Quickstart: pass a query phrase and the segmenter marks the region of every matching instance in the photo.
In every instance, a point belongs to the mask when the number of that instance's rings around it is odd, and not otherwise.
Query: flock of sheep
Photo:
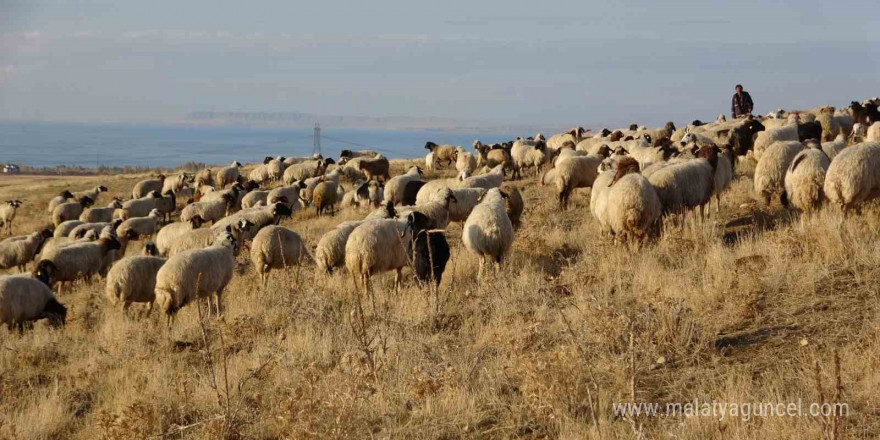
[[[464,247],[480,258],[480,277],[487,264],[501,265],[510,249],[525,206],[520,192],[504,178],[516,179],[533,172],[540,184],[554,187],[560,208],[567,209],[573,189],[590,187],[590,211],[603,230],[623,241],[641,244],[648,236],[660,234],[660,218],[699,211],[701,219],[714,196],[717,211],[722,193],[732,183],[738,161],[755,160],[755,195],[769,203],[775,195],[786,205],[810,213],[829,203],[850,212],[880,194],[880,99],[873,98],[840,110],[827,106],[805,111],[775,111],[765,117],[748,117],[728,121],[722,116],[710,123],[695,121],[678,130],[672,122],[659,129],[635,126],[592,134],[580,127],[546,138],[542,134],[488,146],[475,140],[472,153],[464,148],[428,142],[424,167],[415,166],[392,178],[388,159],[372,151],[343,151],[338,161],[317,155],[309,158],[268,157],[245,175],[242,163],[171,177],[160,176],[137,182],[128,201],[115,198],[103,207],[93,206],[108,188],[102,185],[78,194],[65,190],[49,201],[47,211],[53,226],[21,236],[11,236],[16,211],[22,202],[13,199],[0,207],[0,229],[11,237],[0,242],[0,269],[19,270],[21,274],[0,276],[0,322],[22,330],[33,321],[46,318],[52,323],[64,323],[67,309],[56,298],[65,284],[102,276],[107,300],[127,310],[132,303],[158,304],[170,329],[176,312],[194,301],[207,298],[214,312],[222,314],[222,294],[234,275],[236,255],[247,246],[256,273],[264,284],[271,270],[313,263],[322,274],[344,269],[369,294],[372,275],[395,270],[397,288],[403,281],[403,270],[409,266],[420,285],[439,284],[451,253],[445,232],[449,222],[460,222]],[[313,206],[318,216],[344,209],[370,210],[363,220],[342,222],[324,234],[313,249],[295,231],[278,225],[281,219]],[[425,171],[454,166],[456,177],[424,180]],[[125,255],[129,242],[145,239],[144,255]]]

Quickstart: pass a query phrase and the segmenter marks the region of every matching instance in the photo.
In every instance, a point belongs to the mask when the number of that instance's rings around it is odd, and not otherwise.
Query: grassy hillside
[[[880,218],[875,207],[848,219],[831,210],[806,219],[775,206],[763,209],[752,198],[750,170],[744,172],[722,198],[721,211],[702,223],[690,218],[681,226],[667,222],[663,236],[633,251],[602,235],[589,210],[589,189],[575,191],[569,211],[558,211],[553,190],[536,185],[534,176],[512,183],[522,190],[527,207],[509,259],[498,272],[477,279],[478,260],[461,245],[459,224],[448,227],[452,257],[439,290],[421,289],[409,275],[405,288],[395,295],[392,273],[377,276],[375,302],[363,298],[367,321],[353,319],[358,293],[345,270],[328,277],[308,267],[273,273],[267,287],[261,287],[246,251],[239,255],[237,273],[224,298],[226,309],[222,319],[200,318],[208,309],[191,304],[180,312],[170,341],[159,313],[129,319],[104,299],[102,279],[80,283],[58,298],[69,307],[68,325],[58,331],[41,322],[24,335],[0,329],[0,439],[131,439],[150,438],[189,439],[410,438],[415,439],[504,438],[820,439],[837,424],[838,438],[875,438],[880,435],[880,307]],[[848,418],[802,417],[615,417],[613,402],[693,402],[805,402],[847,402]],[[104,206],[113,195],[126,196],[140,176],[60,178],[0,177],[0,201],[15,197],[26,202],[15,221],[15,234],[29,233],[49,222],[45,203],[61,189],[82,190],[102,183],[111,189],[98,202]],[[323,233],[341,221],[362,218],[366,213],[349,210],[321,219],[310,209],[281,224],[299,232],[312,248]],[[129,247],[129,253],[140,253],[141,243]],[[408,164],[395,162],[398,174]]]

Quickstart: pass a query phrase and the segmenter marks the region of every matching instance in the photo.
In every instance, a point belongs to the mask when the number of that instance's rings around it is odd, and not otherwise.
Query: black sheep
[[[410,181],[405,185],[401,201],[402,205],[412,206],[416,204],[416,198],[418,193],[422,186],[423,186],[427,183],[421,180],[417,180],[415,181]]]
[[[433,280],[438,287],[447,263],[450,257],[450,247],[442,230],[427,230],[430,219],[420,212],[413,212],[408,215],[406,227],[412,230],[413,236],[410,250],[416,277],[421,283],[428,283]]]

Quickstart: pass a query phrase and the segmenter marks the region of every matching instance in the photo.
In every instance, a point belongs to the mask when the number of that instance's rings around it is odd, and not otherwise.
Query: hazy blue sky
[[[682,121],[728,113],[733,86],[741,81],[756,99],[757,111],[844,103],[880,94],[880,1],[706,1],[457,1],[257,1],[179,0],[172,1],[0,0],[0,119],[154,122],[177,120],[194,110],[297,111],[326,114],[431,116],[524,123],[583,124]]]

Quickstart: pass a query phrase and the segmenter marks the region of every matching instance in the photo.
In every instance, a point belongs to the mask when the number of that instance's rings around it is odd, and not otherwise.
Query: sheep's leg
[[[131,303],[127,301],[123,301],[122,303],[122,307],[121,308],[123,317],[125,317],[129,315],[129,310]]]
[[[400,289],[402,286],[403,281],[402,268],[398,268],[396,272],[395,281],[395,293],[399,293]]]
[[[716,201],[716,213],[720,212],[720,193],[716,193],[715,197]]]

